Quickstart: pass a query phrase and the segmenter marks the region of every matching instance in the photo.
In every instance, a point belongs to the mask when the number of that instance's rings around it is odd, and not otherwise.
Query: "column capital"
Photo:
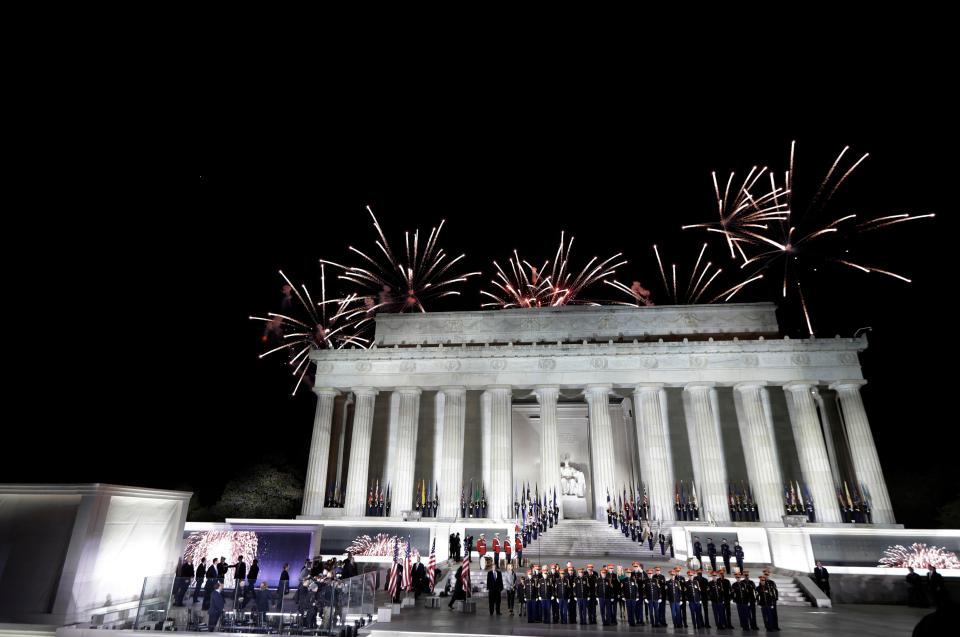
[[[584,387],[583,392],[585,394],[609,394],[612,390],[612,384],[589,384]]]
[[[443,386],[439,388],[439,393],[443,393],[445,395],[465,395],[466,388],[462,386]]]
[[[418,395],[422,393],[421,389],[417,387],[398,387],[394,389],[394,392],[399,394]]]
[[[335,397],[340,395],[340,391],[336,389],[332,388],[324,387],[315,387],[311,390],[319,397],[324,396],[330,396]]]
[[[792,392],[796,392],[809,391],[817,387],[820,383],[820,381],[810,379],[812,380],[802,380],[792,381],[784,384],[783,388]]]
[[[484,392],[493,394],[496,393],[512,393],[512,386],[508,385],[491,385],[484,388]]]
[[[759,387],[766,387],[769,383],[766,381],[760,380],[758,381],[745,381],[737,383],[733,386],[734,390],[739,391],[743,391]]]
[[[533,392],[539,402],[546,396],[552,396],[553,398],[557,398],[559,394],[559,386],[553,385],[538,385],[540,386],[535,386]]]
[[[636,393],[649,392],[658,392],[665,388],[665,384],[661,383],[638,383],[634,385],[633,391]]]
[[[691,392],[702,389],[707,390],[714,389],[716,386],[716,382],[710,381],[696,381],[685,384],[683,389],[684,391]]]
[[[836,381],[828,385],[828,389],[835,391],[859,391],[860,387],[864,386],[868,382],[863,379],[853,379],[849,380]]]
[[[376,396],[379,392],[378,388],[368,387],[356,387],[351,389],[352,392],[358,396]]]

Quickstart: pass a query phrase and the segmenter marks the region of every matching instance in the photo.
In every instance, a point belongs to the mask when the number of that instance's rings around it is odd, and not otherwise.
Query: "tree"
[[[293,474],[269,465],[259,465],[249,469],[243,477],[230,481],[225,487],[221,498],[212,508],[212,512],[217,518],[238,517],[261,518],[292,518],[298,514],[303,493],[303,485]]]

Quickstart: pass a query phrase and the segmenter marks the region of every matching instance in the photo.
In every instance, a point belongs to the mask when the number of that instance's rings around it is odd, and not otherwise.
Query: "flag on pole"
[[[463,588],[467,597],[471,596],[470,560],[469,554],[465,554],[462,563],[461,580],[463,584]]]
[[[433,592],[435,581],[435,573],[436,563],[435,550],[436,538],[434,538],[431,548],[431,550],[427,570],[427,575],[429,583],[430,591]]]
[[[404,565],[403,578],[403,589],[409,592],[412,590],[412,581],[410,548],[411,540],[410,536],[408,536]]]
[[[395,544],[394,549],[393,562],[390,573],[388,588],[391,600],[396,599],[397,587],[397,576],[398,554],[398,538],[395,538]]]

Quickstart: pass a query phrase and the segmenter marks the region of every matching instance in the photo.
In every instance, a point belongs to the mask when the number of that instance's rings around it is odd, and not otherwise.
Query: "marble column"
[[[591,468],[593,475],[594,519],[606,519],[607,499],[608,493],[612,502],[618,490],[615,467],[616,464],[611,422],[609,412],[609,395],[612,389],[610,385],[588,385],[583,392],[588,403],[591,451]]]
[[[332,423],[335,399],[339,394],[338,390],[327,388],[314,388],[318,400],[316,409],[303,498],[302,514],[306,516],[320,516],[323,512],[326,493],[326,483],[329,458]]]
[[[388,449],[387,453],[395,453],[396,457],[394,470],[391,512],[413,511],[413,499],[415,487],[415,473],[419,418],[419,410],[421,389],[409,388],[398,388],[395,392],[399,397],[399,407],[396,446]]]
[[[481,460],[481,476],[482,484],[488,489],[491,485],[491,417],[492,395],[485,391],[481,396],[481,444],[480,448]]]
[[[345,516],[363,517],[366,513],[368,486],[369,461],[375,398],[378,390],[368,387],[354,388],[355,402],[352,437],[345,494],[344,511]]]
[[[784,385],[792,428],[797,449],[804,483],[809,492],[813,502],[817,522],[828,523],[838,523],[842,522],[829,460],[813,394],[817,381],[797,381]]]
[[[540,475],[539,482],[542,492],[551,498],[552,490],[555,490],[562,517],[563,511],[559,478],[560,472],[560,460],[558,430],[558,413],[557,406],[559,391],[559,386],[543,386],[535,388],[535,392],[540,408],[541,439],[540,450]]]
[[[760,521],[767,522],[780,522],[784,513],[782,477],[777,449],[772,416],[770,412],[768,393],[764,382],[744,382],[734,386],[734,399],[740,434],[750,486],[757,504]]]
[[[508,386],[494,386],[485,390],[490,397],[490,420],[491,426],[490,443],[490,484],[488,490],[488,517],[494,519],[513,519],[512,493],[512,389]]]
[[[838,395],[851,458],[858,485],[863,487],[871,508],[873,522],[880,524],[895,524],[892,506],[886,486],[871,430],[862,399],[860,388],[867,381],[859,380],[835,382],[828,387]]]
[[[435,487],[440,482],[443,466],[443,431],[445,427],[444,410],[445,399],[443,391],[438,391],[435,395],[434,440],[434,458],[432,474],[430,478],[433,482]]]
[[[443,443],[440,474],[438,478],[439,488],[440,508],[438,516],[442,518],[457,518],[460,513],[459,506],[461,490],[463,486],[463,471],[466,391],[461,387],[443,387],[438,393],[438,406],[442,400],[443,410],[437,417],[443,421]]]
[[[666,393],[663,385],[655,383],[643,383],[635,386],[633,394],[634,400],[634,419],[636,424],[637,440],[641,465],[640,469],[641,477],[647,487],[651,513],[651,517],[665,521],[675,520],[674,497],[674,488],[675,484],[666,403]]]
[[[688,433],[691,443],[691,453],[701,513],[718,522],[730,522],[730,515],[728,497],[728,482],[721,436],[715,385],[711,382],[695,382],[684,386],[683,399]]]
[[[397,433],[399,425],[399,418],[400,396],[398,392],[394,391],[389,394],[389,405],[386,438],[387,449],[392,450],[396,449],[397,441]],[[372,476],[375,480],[379,478],[383,492],[386,493],[387,486],[395,479],[395,471],[396,453],[386,453],[384,458],[383,471],[379,476]]]

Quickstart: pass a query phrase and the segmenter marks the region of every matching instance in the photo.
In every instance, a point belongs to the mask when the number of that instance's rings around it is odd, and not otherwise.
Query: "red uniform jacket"
[[[486,541],[482,539],[477,542],[477,548],[478,554],[482,556],[486,554]]]
[[[495,553],[499,553],[500,548],[498,539],[494,538],[492,541],[492,551]]]

